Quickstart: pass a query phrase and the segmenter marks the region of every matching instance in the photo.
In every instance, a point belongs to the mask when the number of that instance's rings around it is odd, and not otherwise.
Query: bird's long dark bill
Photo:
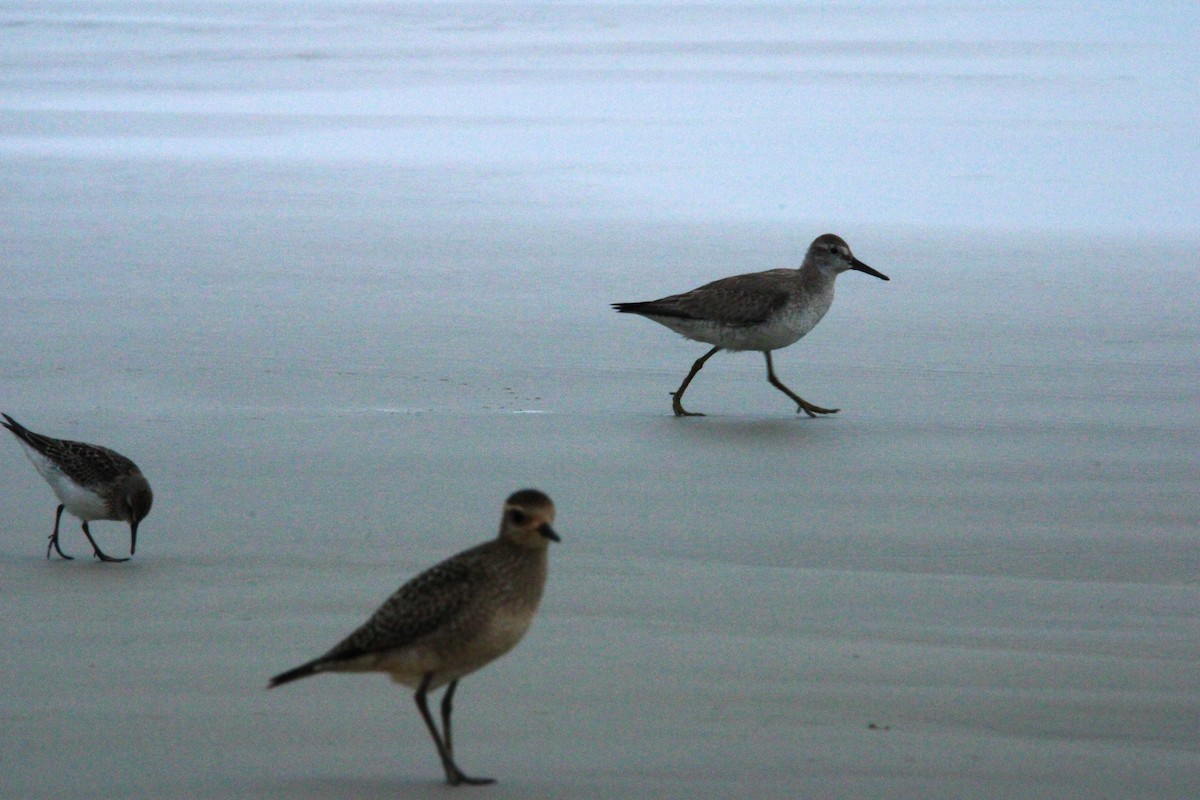
[[[852,263],[852,269],[863,272],[881,279],[885,281],[890,281],[889,277],[858,260],[854,259]]]
[[[557,542],[561,542],[561,539],[557,533],[553,530],[549,524],[543,524],[539,529],[539,533],[546,539]]]
[[[131,523],[131,540],[130,551],[131,555],[135,554],[136,548],[137,527],[137,523]]]

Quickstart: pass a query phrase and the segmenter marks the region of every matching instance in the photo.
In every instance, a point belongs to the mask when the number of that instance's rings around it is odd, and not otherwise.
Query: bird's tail
[[[0,413],[4,421],[0,423],[4,427],[11,431],[15,435],[20,438],[25,439],[24,435],[30,432],[14,419],[5,413]]]
[[[0,421],[0,425],[12,432],[18,439],[39,453],[45,453],[47,449],[53,447],[58,441],[33,432],[26,428],[6,413],[0,413],[4,420]]]
[[[313,661],[284,672],[271,678],[269,682],[268,688],[273,688],[277,686],[310,676],[319,671],[317,661]]]

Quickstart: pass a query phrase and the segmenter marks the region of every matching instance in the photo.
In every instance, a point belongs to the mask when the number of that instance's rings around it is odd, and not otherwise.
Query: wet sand
[[[42,559],[54,499],[13,443],[3,461],[5,533],[0,570],[7,600],[5,796],[375,797],[440,793],[438,764],[407,693],[376,677],[323,677],[267,693],[266,677],[325,650],[415,570],[494,533],[497,500],[520,485],[540,486],[559,501],[561,530],[542,616],[515,653],[462,685],[458,745],[465,768],[502,778],[496,796],[1000,796],[1057,797],[1080,791],[1174,797],[1195,790],[1196,448],[1200,441],[1191,356],[1198,341],[1181,272],[1143,275],[1159,314],[1120,306],[1094,274],[1128,267],[1115,246],[1076,255],[1093,270],[1032,263],[1019,274],[999,268],[1038,240],[952,239],[859,232],[859,255],[893,274],[892,284],[843,277],[833,311],[810,337],[777,357],[778,371],[804,394],[844,409],[835,418],[807,420],[766,383],[756,354],[715,358],[694,383],[692,402],[707,418],[672,418],[667,394],[700,349],[653,325],[609,313],[603,301],[652,294],[658,281],[610,228],[564,227],[475,239],[462,293],[442,289],[434,303],[385,264],[398,242],[363,236],[380,263],[324,256],[337,277],[273,248],[290,233],[276,222],[255,258],[289,265],[287,281],[253,268],[192,289],[176,278],[206,245],[180,242],[171,272],[150,266],[97,302],[75,305],[68,282],[25,285],[21,308],[62,322],[29,326],[5,357],[6,410],[39,431],[106,443],[135,458],[151,476],[158,498],[128,565],[91,564],[74,520],[63,529],[72,563]],[[646,263],[688,241],[744,241],[731,233],[646,227]],[[987,311],[983,276],[1000,273],[1039,299]],[[123,318],[121,347],[64,347],[64,335],[110,325]],[[752,265],[715,243],[697,280]],[[1038,312],[1069,303],[1118,308],[1099,337],[1093,316]],[[112,522],[93,526],[109,553],[127,547],[127,532]],[[778,230],[766,249],[801,251],[804,241]],[[530,265],[519,282],[508,271],[519,260]],[[37,369],[19,353],[42,353]]]
[[[407,691],[377,676],[324,676],[267,692],[268,677],[327,649],[419,568],[495,534],[498,502],[518,486],[538,486],[556,499],[560,534],[541,615],[515,652],[461,684],[456,705],[456,755],[466,771],[500,778],[487,797],[1179,798],[1200,794],[1198,655],[1200,430],[1194,236],[1131,229],[956,221],[922,227],[881,214],[807,213],[654,213],[632,201],[590,205],[608,184],[554,171],[554,157],[505,169],[419,155],[368,162],[245,153],[245,140],[313,125],[304,115],[229,120],[214,112],[133,118],[135,136],[91,115],[92,143],[43,132],[35,148],[20,130],[45,119],[6,95],[3,229],[8,301],[0,318],[0,408],[38,432],[110,445],[142,465],[157,495],[129,564],[92,564],[76,520],[63,520],[67,562],[42,558],[56,501],[13,442],[0,443],[0,588],[5,604],[0,671],[0,797],[377,798],[444,796],[439,764]],[[843,275],[831,313],[804,341],[775,355],[778,375],[807,400],[843,409],[835,418],[807,420],[766,383],[761,355],[725,353],[711,360],[688,391],[689,407],[709,417],[674,419],[668,395],[704,347],[609,309],[608,302],[652,298],[728,274],[797,264],[812,237],[831,228],[892,282]],[[223,145],[192,155],[174,127],[206,122]],[[125,554],[128,530],[105,521],[91,526],[106,552]],[[476,122],[449,115],[448,128],[485,139]],[[602,139],[607,122],[591,118],[583,127]]]

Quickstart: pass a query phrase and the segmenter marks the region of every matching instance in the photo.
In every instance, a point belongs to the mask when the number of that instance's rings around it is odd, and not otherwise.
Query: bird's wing
[[[33,432],[18,423],[6,414],[2,414],[5,426],[22,442],[34,451],[44,457],[75,482],[83,486],[88,486],[109,481],[120,476],[132,474],[141,471],[131,460],[105,447],[75,441],[58,439]]]
[[[752,325],[762,323],[774,312],[787,304],[790,294],[773,273],[782,271],[772,271],[723,278],[687,292],[652,301],[614,304],[616,310],[644,315],[715,321],[732,325]]]
[[[473,560],[462,558],[468,551],[426,570],[407,582],[383,603],[365,623],[318,660],[322,662],[349,660],[405,646],[438,629],[457,614],[471,600],[473,584],[478,581],[479,569]]]
[[[114,479],[139,472],[139,468],[129,459],[105,447],[65,440],[56,440],[62,449],[57,459],[64,473],[81,485],[86,486],[98,483],[106,483]]]

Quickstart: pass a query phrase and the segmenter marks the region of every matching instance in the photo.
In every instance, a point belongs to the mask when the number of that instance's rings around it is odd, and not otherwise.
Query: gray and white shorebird
[[[812,242],[799,269],[777,269],[722,278],[687,292],[650,301],[613,303],[613,308],[619,312],[638,314],[661,324],[689,339],[715,345],[697,360],[673,396],[673,410],[676,416],[704,416],[684,409],[681,402],[688,385],[710,357],[721,350],[762,352],[766,358],[768,382],[798,404],[797,412],[802,411],[811,416],[837,413],[838,409],[824,408],[805,401],[781,382],[774,373],[771,352],[793,344],[813,329],[829,309],[833,301],[835,278],[844,271],[857,270],[887,281],[888,277],[855,258],[846,242],[835,234],[823,234]]]
[[[552,527],[556,511],[549,497],[537,489],[522,489],[506,499],[497,537],[460,553],[424,571],[400,587],[364,624],[319,658],[271,678],[269,688],[323,672],[385,672],[393,681],[415,689],[415,703],[435,743],[448,784],[489,784],[494,779],[469,777],[455,763],[451,730],[452,702],[459,680],[508,652],[519,642],[531,624],[547,581],[548,542],[561,540]],[[447,685],[441,701],[441,734],[427,706],[427,693]]]
[[[105,447],[76,441],[62,440],[31,432],[7,414],[0,414],[4,421],[0,423],[14,434],[37,471],[49,484],[60,502],[47,549],[48,559],[52,548],[64,559],[73,559],[63,552],[59,544],[59,524],[64,508],[82,521],[82,529],[99,560],[109,562],[124,562],[129,558],[113,558],[103,552],[92,537],[88,523],[94,520],[111,520],[128,522],[131,534],[130,555],[135,554],[138,526],[151,510],[153,496],[149,483],[137,465],[128,458]]]

